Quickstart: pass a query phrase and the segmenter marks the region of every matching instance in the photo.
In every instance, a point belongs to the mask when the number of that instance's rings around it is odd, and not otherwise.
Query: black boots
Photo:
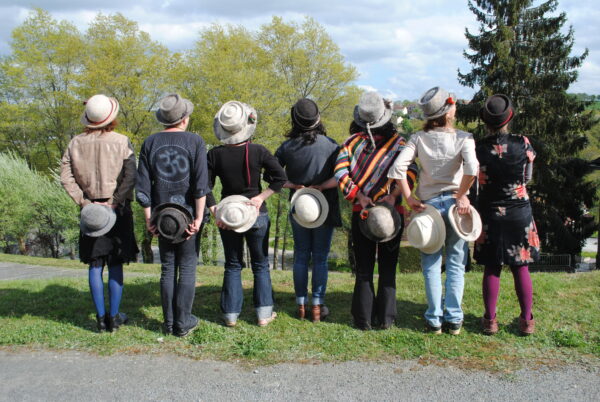
[[[106,330],[110,332],[116,331],[120,326],[125,324],[128,322],[128,318],[126,314],[124,313],[119,312],[114,317],[106,316]]]
[[[107,328],[106,321],[107,323],[106,317],[104,316],[99,317],[97,313],[96,315],[97,325],[97,329],[100,333],[105,331]]]

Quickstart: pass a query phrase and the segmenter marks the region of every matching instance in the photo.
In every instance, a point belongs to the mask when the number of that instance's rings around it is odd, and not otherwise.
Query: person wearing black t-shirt
[[[210,187],[212,188],[217,177],[222,181],[222,198],[233,195],[244,195],[257,210],[258,216],[254,223],[248,230],[241,233],[233,230],[218,219],[216,223],[219,227],[225,254],[225,270],[221,298],[221,308],[226,326],[235,326],[242,308],[243,294],[241,275],[244,238],[249,249],[252,269],[254,277],[254,288],[253,297],[259,326],[266,326],[275,319],[276,314],[273,310],[273,297],[266,243],[268,239],[269,219],[264,201],[275,192],[279,192],[287,179],[285,173],[275,157],[264,146],[250,143],[250,139],[256,127],[257,117],[256,111],[248,105],[233,100],[224,104],[216,115],[214,123],[214,132],[223,145],[211,149],[207,155]],[[216,211],[216,202],[211,192],[207,197],[207,204],[214,215]],[[270,184],[264,191],[261,186],[261,173],[264,169],[264,179]]]

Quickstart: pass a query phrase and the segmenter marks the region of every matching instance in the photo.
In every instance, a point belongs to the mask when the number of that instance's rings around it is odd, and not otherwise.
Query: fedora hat
[[[83,207],[80,214],[80,229],[83,234],[90,237],[98,237],[110,232],[116,221],[116,214],[114,210],[108,206],[104,205],[91,203]]]
[[[432,120],[444,115],[455,105],[456,101],[455,96],[444,89],[440,87],[434,87],[425,92],[420,99],[418,103],[422,110],[427,121],[428,120]]]
[[[114,121],[118,114],[119,110],[119,104],[116,99],[102,94],[98,94],[93,96],[84,102],[85,110],[81,118],[81,122],[85,127],[94,129],[103,127]]]
[[[482,222],[479,214],[475,208],[470,204],[470,212],[467,214],[459,214],[455,205],[452,205],[449,210],[448,215],[449,220],[452,227],[459,237],[467,241],[474,241],[478,239],[482,231]]]
[[[179,123],[193,112],[194,107],[191,101],[188,100],[175,93],[167,95],[161,99],[158,110],[156,112],[156,118],[159,123],[166,126],[172,126]]]
[[[316,228],[322,225],[328,216],[329,208],[328,202],[322,192],[311,188],[302,188],[294,193],[290,202],[290,208],[291,214],[295,221],[300,225],[307,228]]]
[[[244,232],[250,229],[256,221],[258,214],[256,208],[247,197],[240,195],[231,195],[221,200],[221,201],[217,206],[215,214],[216,219],[221,221],[234,231],[240,233]]]
[[[310,99],[306,98],[301,98],[303,99],[298,100],[291,110],[291,115],[292,119],[299,128],[303,130],[307,130],[314,129],[320,122],[320,115],[318,107],[316,103]]]
[[[500,128],[509,123],[514,116],[514,109],[511,101],[508,96],[501,94],[496,94],[487,98],[487,99],[480,111],[480,118],[488,125],[494,128]]]
[[[361,95],[358,105],[355,106],[354,113],[354,122],[361,127],[368,128],[368,129],[381,127],[391,120],[392,112],[392,106],[391,102],[382,98],[381,95],[374,91],[372,92],[367,92]]]
[[[174,244],[182,242],[188,237],[186,230],[193,221],[193,217],[190,211],[185,206],[175,203],[162,203],[153,210],[151,218],[151,224],[155,225],[159,233],[162,238],[169,241]]]
[[[386,242],[392,239],[398,234],[402,227],[402,218],[395,208],[383,202],[366,208],[360,213],[359,228],[364,236],[375,242]]]
[[[215,116],[213,127],[216,137],[224,144],[237,144],[248,140],[253,134],[255,130],[257,121],[257,113],[252,107],[244,103],[236,101],[229,101],[223,105]]]
[[[425,204],[425,210],[417,214],[412,218],[410,223],[407,228],[407,239],[412,246],[419,249],[422,253],[431,254],[437,252],[444,245],[446,234],[446,230],[444,221],[440,213],[435,207]]]

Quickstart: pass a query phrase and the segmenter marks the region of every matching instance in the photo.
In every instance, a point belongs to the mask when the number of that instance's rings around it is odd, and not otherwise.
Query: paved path
[[[56,400],[65,401],[125,400],[286,400],[399,400],[422,401],[442,400],[455,401],[591,401],[600,399],[600,371],[596,368],[566,367],[555,369],[523,370],[510,375],[501,375],[475,371],[464,371],[453,367],[421,366],[412,360],[384,364],[351,362],[339,364],[282,364],[268,367],[244,368],[231,363],[198,361],[172,356],[98,356],[72,352],[59,353],[46,352],[13,353],[0,350],[0,401]]]
[[[61,277],[86,277],[88,274],[87,270],[83,270],[63,268],[44,266],[29,265],[6,262],[0,262],[0,280],[13,280],[36,279],[45,279]]]

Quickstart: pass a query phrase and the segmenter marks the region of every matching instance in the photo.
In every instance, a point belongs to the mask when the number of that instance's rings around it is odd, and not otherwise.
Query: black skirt
[[[117,216],[115,224],[107,234],[97,237],[84,236],[80,231],[79,248],[80,261],[87,264],[97,265],[101,265],[105,264],[109,265],[133,262],[137,261],[137,257],[138,249],[133,228],[133,214],[129,200],[122,206],[118,207],[115,211]]]

